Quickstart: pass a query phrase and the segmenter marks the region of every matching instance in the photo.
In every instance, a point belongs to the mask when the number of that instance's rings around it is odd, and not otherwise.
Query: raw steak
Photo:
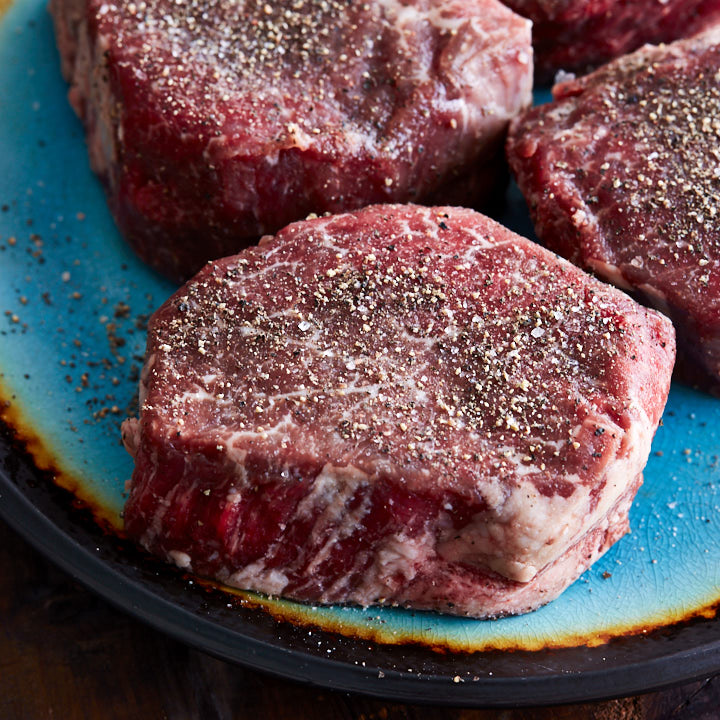
[[[554,86],[555,103],[531,110],[513,126],[508,144],[508,157],[531,209],[537,233],[548,246],[665,311],[676,323],[685,376],[718,392],[720,388],[720,170],[720,28],[665,47],[646,47],[579,80]]]
[[[400,604],[480,617],[526,612],[554,598],[627,530],[627,515],[668,393],[675,340],[669,320],[470,209],[376,206],[358,212],[292,224],[256,248],[209,264],[152,316],[141,390],[141,416],[124,424],[124,441],[136,460],[125,516],[126,532],[149,550],[197,573],[237,586],[319,603]]]
[[[510,8],[533,21],[533,44],[535,51],[537,76],[542,81],[550,81],[558,69],[582,73],[607,61],[634,50],[648,42],[665,42],[692,35],[720,21],[720,0],[503,0]]]
[[[344,0],[286,0],[270,3],[247,0],[153,1],[109,4],[101,0],[51,0],[64,73],[71,85],[70,100],[86,126],[91,163],[104,182],[112,210],[124,235],[143,259],[172,278],[187,278],[210,259],[234,253],[266,233],[313,213],[336,212],[376,202],[419,200],[475,205],[505,185],[506,169],[502,147],[509,119],[530,103],[532,80],[531,24],[494,0],[370,0],[361,4]]]

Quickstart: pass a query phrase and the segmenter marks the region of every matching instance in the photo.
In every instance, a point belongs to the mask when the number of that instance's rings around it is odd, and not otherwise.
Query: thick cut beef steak
[[[685,374],[717,391],[720,385],[720,153],[720,28],[665,47],[646,47],[579,80],[554,86],[555,103],[532,109],[514,125],[508,143],[508,158],[530,206],[538,236],[551,248],[662,309],[675,321]]]
[[[496,0],[281,0],[275,2],[216,0],[106,3],[102,0],[51,0],[64,73],[71,85],[70,100],[86,126],[91,163],[106,185],[110,206],[124,235],[144,260],[171,277],[186,279],[210,259],[234,253],[263,236],[311,213],[338,212],[376,202],[422,200],[474,205],[505,184],[506,172],[502,147],[509,119],[531,102],[532,58],[529,23]]]
[[[537,76],[542,81],[550,81],[557,70],[583,72],[638,48],[646,42],[665,42],[692,35],[720,21],[720,0],[504,0],[506,5],[533,21],[533,45],[535,50]]]
[[[295,223],[243,253],[211,263],[161,307],[151,319],[139,419],[125,421],[122,434],[136,462],[124,518],[128,534],[153,552],[195,572],[232,585],[314,602],[390,603],[483,617],[528,611],[552,599],[627,530],[627,516],[667,395],[674,355],[674,334],[669,320],[472,210],[410,206],[374,206],[357,212]]]

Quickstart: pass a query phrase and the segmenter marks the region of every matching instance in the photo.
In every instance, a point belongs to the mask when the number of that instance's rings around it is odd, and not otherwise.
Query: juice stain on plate
[[[61,458],[51,451],[41,436],[33,430],[13,396],[2,384],[2,374],[0,370],[0,421],[6,425],[15,443],[30,456],[35,467],[51,479],[59,487],[71,493],[75,499],[76,506],[89,510],[97,524],[105,531],[122,536],[122,522],[117,512],[103,504],[101,497],[70,471],[64,468]]]
[[[505,637],[473,638],[467,627],[472,624],[485,625],[515,619],[477,620],[403,608],[306,605],[298,602],[277,597],[270,597],[225,586],[215,582],[192,576],[193,581],[211,591],[233,596],[238,604],[245,608],[261,609],[278,621],[291,623],[299,627],[315,629],[382,644],[423,646],[436,652],[469,653],[493,651],[536,651],[580,647],[596,647],[622,637],[646,634],[700,618],[709,619],[716,617],[720,608],[720,589],[717,599],[709,605],[681,613],[670,613],[645,620],[640,624],[620,624],[595,633],[559,633],[551,639]],[[405,622],[397,622],[399,616],[404,616]],[[441,637],[438,626],[445,628]]]

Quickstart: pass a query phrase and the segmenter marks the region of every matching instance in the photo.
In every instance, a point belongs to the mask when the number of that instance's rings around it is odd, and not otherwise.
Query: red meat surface
[[[720,0],[504,0],[505,4],[517,12],[533,21],[533,44],[535,51],[537,76],[543,82],[551,81],[558,70],[583,73],[605,62],[637,49],[645,43],[667,42],[692,35],[720,21]]]
[[[318,603],[398,604],[482,618],[528,611],[554,598],[627,530],[627,516],[667,396],[674,357],[674,334],[669,320],[472,210],[388,205],[293,224],[238,255],[212,262],[162,306],[151,319],[138,418],[125,421],[122,435],[136,462],[124,515],[127,534],[154,553],[192,571],[236,586]]]
[[[71,85],[70,100],[85,124],[92,165],[105,184],[110,207],[123,234],[143,259],[173,279],[186,279],[210,259],[232,254],[292,221],[314,214],[358,208],[373,202],[429,200],[476,206],[505,187],[506,175],[502,146],[509,119],[530,103],[532,80],[531,25],[496,0],[372,0],[360,4],[344,0],[287,0],[276,2],[217,0],[106,3],[102,0],[51,0],[64,74]]]
[[[555,86],[555,102],[529,111],[513,126],[508,143],[508,158],[530,207],[538,236],[547,246],[619,286],[633,292],[671,317],[676,325],[684,376],[716,393],[720,390],[720,199],[720,85],[720,28],[667,46],[645,48],[608,65],[587,77]]]

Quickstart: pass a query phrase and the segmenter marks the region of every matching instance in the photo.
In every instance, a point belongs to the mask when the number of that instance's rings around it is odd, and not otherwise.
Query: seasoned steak
[[[508,143],[508,157],[530,206],[538,236],[553,249],[665,311],[676,323],[685,375],[717,392],[720,388],[720,160],[717,140],[720,136],[720,29],[664,47],[647,47],[579,80],[560,84],[554,87],[555,102],[530,111],[514,125]]]
[[[282,0],[275,2],[212,0],[108,4],[102,0],[51,0],[64,73],[71,85],[70,100],[86,126],[91,162],[106,186],[110,206],[124,235],[143,259],[172,278],[187,278],[208,260],[230,254],[289,223],[313,213],[336,212],[378,202],[430,199],[472,205],[503,188],[506,172],[502,147],[509,119],[530,103],[532,80],[531,24],[495,0],[331,0]]]
[[[692,35],[720,21],[720,0],[504,0],[505,4],[517,12],[533,21],[533,44],[535,51],[537,76],[542,81],[550,81],[559,69],[581,73],[633,50],[648,42],[666,42]]]
[[[239,255],[210,263],[156,312],[150,323],[146,365],[141,379],[141,418],[124,423],[124,440],[136,463],[124,516],[127,533],[151,551],[193,571],[239,587],[320,603],[398,604],[481,617],[526,612],[554,598],[627,529],[627,515],[668,393],[675,339],[669,321],[547,251],[471,210],[388,205],[294,224]]]

